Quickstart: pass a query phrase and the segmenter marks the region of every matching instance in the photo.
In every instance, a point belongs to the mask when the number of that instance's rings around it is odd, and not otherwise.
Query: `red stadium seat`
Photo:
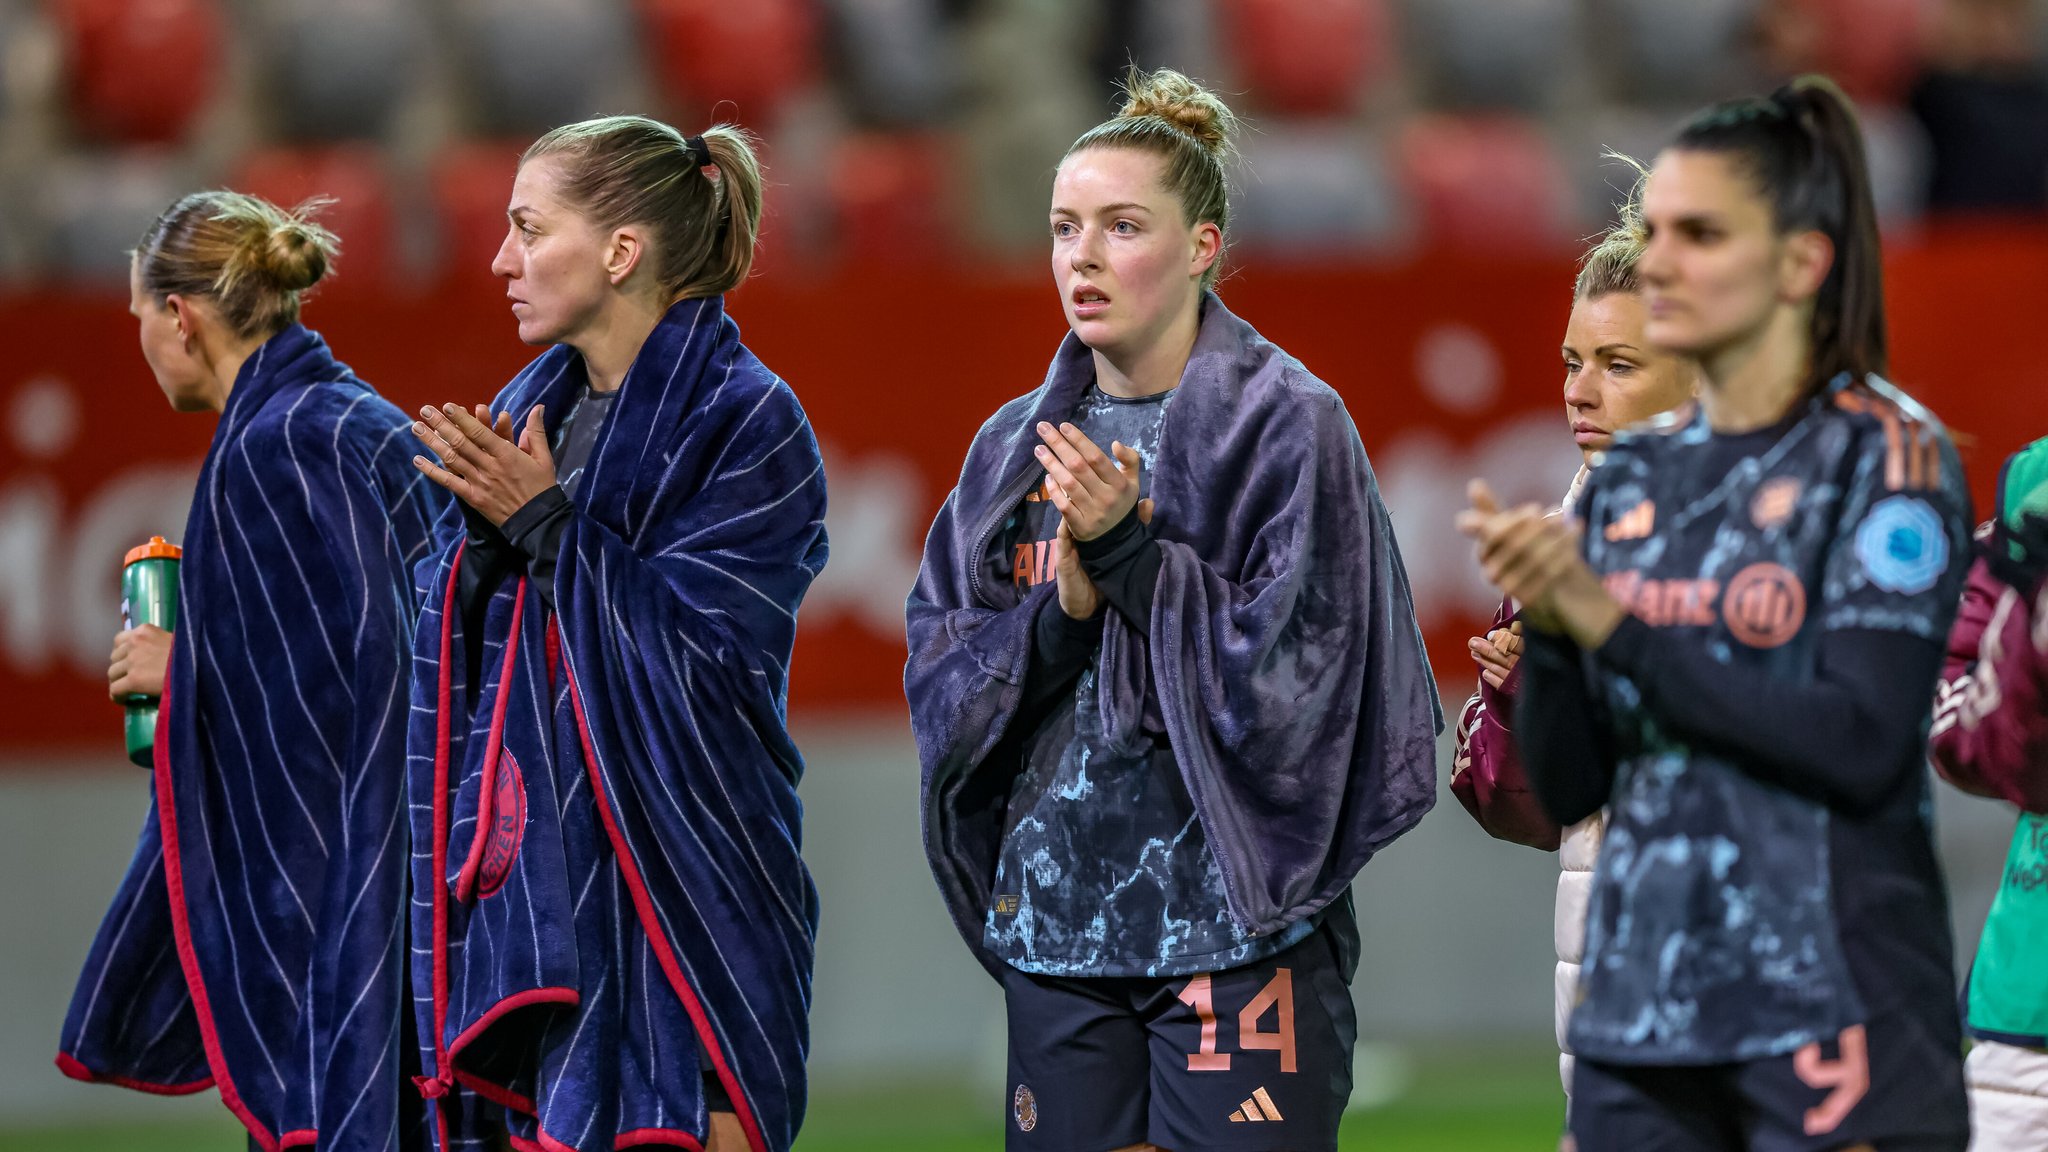
[[[651,69],[667,98],[694,113],[759,126],[770,124],[786,98],[814,83],[818,16],[809,0],[639,0]]]
[[[52,0],[49,9],[62,44],[71,119],[82,134],[97,140],[122,143],[168,143],[180,140],[212,97],[223,66],[225,25],[217,0]]]
[[[1916,76],[1924,57],[1936,7],[1930,0],[1825,0],[1824,7],[1829,10],[1828,69],[1851,94],[1861,99],[1900,100]]]
[[[1402,133],[1398,148],[1401,175],[1432,244],[1467,250],[1550,250],[1557,247],[1569,233],[1569,180],[1537,124],[1512,116],[1468,116],[1422,115],[1412,120]]]
[[[1915,78],[1924,57],[1939,0],[1782,0],[1765,16],[1766,51],[1771,63],[1786,73],[1812,70],[1826,72],[1856,99],[1896,102]]]
[[[391,278],[395,248],[395,210],[388,176],[381,154],[369,145],[340,145],[327,147],[263,149],[245,156],[230,175],[228,186],[290,208],[318,195],[334,200],[315,218],[338,237],[342,244],[338,283],[345,290],[384,286]]]
[[[954,160],[941,140],[924,134],[874,134],[855,135],[841,142],[832,160],[828,183],[832,206],[834,248],[841,258],[854,263],[900,264],[948,250],[956,234],[951,181]]]
[[[1303,115],[1334,115],[1353,111],[1362,92],[1382,74],[1393,31],[1386,0],[1224,0],[1220,14],[1225,41],[1234,57],[1236,81],[1252,102],[1265,111]]]
[[[431,174],[432,192],[441,232],[440,265],[443,276],[457,283],[487,284],[491,277],[489,266],[508,233],[507,211],[520,157],[526,146],[526,141],[471,141],[445,150],[436,158]]]

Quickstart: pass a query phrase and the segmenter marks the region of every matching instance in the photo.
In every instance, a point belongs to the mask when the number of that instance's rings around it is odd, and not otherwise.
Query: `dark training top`
[[[1023,766],[1012,786],[986,929],[986,945],[993,955],[1024,971],[1057,976],[1169,976],[1234,967],[1276,953],[1314,930],[1314,917],[1269,937],[1250,938],[1229,916],[1222,878],[1174,759],[1163,743],[1121,750],[1105,737],[1097,703],[1094,665],[1103,619],[1072,620],[1053,596],[1039,609],[1031,667],[1027,670]],[[1077,545],[1077,556],[1122,616],[1148,628],[1159,550],[1134,511],[1108,533]],[[1055,581],[1055,539],[1061,516],[1043,484],[1026,495],[991,544],[989,574],[1022,590]],[[1163,418],[1175,392],[1135,399],[1115,397],[1090,386],[1070,420],[1108,456],[1113,441],[1131,447],[1140,457],[1140,496],[1147,494]]]
[[[1939,1044],[1959,1044],[1945,896],[1932,845],[1924,749],[1928,704],[1965,569],[1969,495],[1954,448],[1934,417],[1878,379],[1853,383],[1844,375],[1777,427],[1741,436],[1714,435],[1696,408],[1620,439],[1593,470],[1581,503],[1588,561],[1631,615],[1595,653],[1532,631],[1518,734],[1535,788],[1553,817],[1570,824],[1607,803],[1610,819],[1589,908],[1585,962],[1568,1042],[1584,1058],[1623,1064],[1690,1065],[1782,1056],[1881,1014],[1904,1013]]]
[[[594,448],[620,390],[599,392],[582,383],[559,425],[548,435],[559,485],[540,493],[509,516],[502,527],[494,527],[466,505],[462,506],[468,530],[469,562],[461,571],[458,601],[467,613],[483,602],[506,573],[522,563],[544,603],[552,609],[554,578],[561,537]],[[514,413],[515,425],[523,421],[523,414]]]
[[[600,432],[619,394],[618,388],[603,392],[596,391],[585,384],[579,391],[569,410],[551,438],[551,450],[556,462],[556,474],[564,491],[572,498],[576,495]]]

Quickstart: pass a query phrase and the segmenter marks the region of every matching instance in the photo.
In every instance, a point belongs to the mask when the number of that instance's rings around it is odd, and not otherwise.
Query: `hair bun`
[[[254,254],[256,267],[263,278],[282,291],[297,292],[309,289],[325,275],[329,268],[333,239],[325,230],[302,219],[295,218],[275,225],[264,237],[260,249]]]
[[[1133,69],[1125,81],[1126,100],[1118,116],[1124,119],[1155,117],[1165,121],[1218,156],[1229,151],[1238,120],[1221,99],[1190,77],[1168,68],[1147,73]]]
[[[336,236],[311,218],[334,201],[326,196],[311,198],[289,212],[258,198],[236,193],[212,194],[218,205],[214,220],[241,234],[239,250],[222,269],[219,290],[225,294],[249,283],[271,292],[294,295],[312,287],[330,271],[340,248]]]

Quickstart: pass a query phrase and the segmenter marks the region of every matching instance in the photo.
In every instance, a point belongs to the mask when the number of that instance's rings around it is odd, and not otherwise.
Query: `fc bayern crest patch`
[[[521,843],[527,816],[523,778],[519,765],[509,749],[501,749],[494,790],[491,828],[478,873],[478,892],[480,897],[490,896],[502,888],[511,871]]]
[[[1013,1096],[1013,1114],[1020,1131],[1029,1132],[1035,1128],[1038,1118],[1035,1095],[1028,1086],[1019,1083]]]
[[[1888,591],[1905,594],[1921,593],[1934,585],[1947,567],[1949,548],[1941,518],[1927,502],[1914,496],[1894,495],[1877,503],[1857,530],[1855,544],[1858,559],[1871,582]]]

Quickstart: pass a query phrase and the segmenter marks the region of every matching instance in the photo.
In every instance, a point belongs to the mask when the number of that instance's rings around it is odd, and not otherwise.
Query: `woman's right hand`
[[[1063,517],[1058,526],[1055,543],[1056,590],[1061,608],[1073,620],[1086,620],[1095,617],[1101,610],[1102,596],[1081,564],[1071,530]]]
[[[1567,634],[1578,646],[1590,650],[1601,646],[1626,614],[1586,563],[1579,548],[1579,523],[1565,517],[1550,515],[1532,503],[1503,510],[1484,481],[1474,479],[1467,487],[1472,506],[1455,517],[1458,531],[1476,541],[1479,564],[1488,582],[1521,605],[1521,619],[1537,631]]]
[[[1501,690],[1519,658],[1522,646],[1521,624],[1518,619],[1505,628],[1496,629],[1481,637],[1468,639],[1468,649],[1479,666],[1481,677],[1496,690]]]
[[[109,679],[109,695],[115,702],[124,702],[131,696],[161,697],[166,679],[173,634],[154,625],[146,624],[118,633],[110,656]]]

